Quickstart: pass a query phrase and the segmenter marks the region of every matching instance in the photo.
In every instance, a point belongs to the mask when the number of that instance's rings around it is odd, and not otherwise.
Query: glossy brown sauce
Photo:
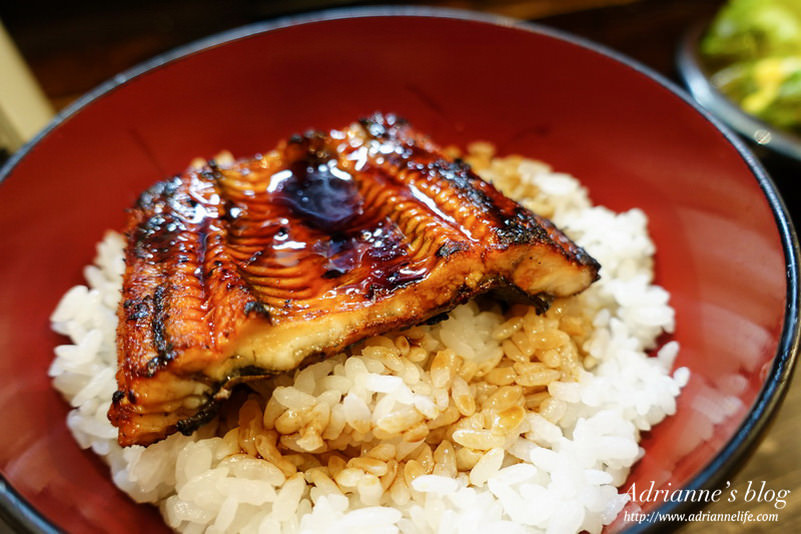
[[[376,195],[388,196],[390,203],[401,200],[419,203],[393,178],[377,167],[358,166],[358,155],[349,154],[337,140],[313,133],[294,137],[285,146],[281,167],[274,168],[255,162],[223,171],[218,179],[220,193],[225,200],[227,218],[230,222],[228,245],[237,257],[243,257],[241,272],[259,296],[272,306],[286,313],[306,309],[310,312],[324,311],[326,299],[339,308],[357,305],[366,300],[374,300],[399,288],[424,278],[431,263],[430,258],[410,258],[410,236],[405,234],[394,219],[391,205],[375,209],[372,202]],[[355,172],[370,173],[371,180],[353,178]],[[316,300],[314,309],[307,303]]]
[[[338,159],[332,158],[325,160],[310,158],[302,159],[293,163],[290,167],[273,175],[270,183],[278,185],[273,195],[276,202],[289,207],[298,220],[303,223],[325,231],[335,232],[348,228],[350,221],[362,214],[362,200],[358,193],[358,189],[351,175],[346,171],[338,167]],[[279,174],[283,178],[276,179]]]
[[[178,178],[162,182],[144,194],[140,202],[150,205],[151,218],[138,227],[138,257],[158,262],[177,255],[179,261],[205,257],[205,253],[183,242],[183,236],[195,232],[217,236],[251,291],[270,308],[274,320],[300,311],[314,317],[331,309],[349,309],[377,299],[407,285],[423,280],[438,261],[485,239],[515,242],[518,235],[528,238],[540,226],[519,215],[515,203],[504,204],[490,199],[486,185],[464,162],[444,160],[439,153],[418,144],[419,140],[396,135],[399,124],[389,120],[362,122],[368,137],[355,139],[336,131],[337,135],[314,132],[294,136],[278,149],[280,154],[243,161],[221,170],[212,161],[207,169],[192,173],[187,189]],[[195,274],[199,277],[209,276],[218,266],[209,264]]]

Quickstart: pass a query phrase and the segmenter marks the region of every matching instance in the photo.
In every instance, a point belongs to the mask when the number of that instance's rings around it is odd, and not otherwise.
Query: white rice
[[[669,341],[650,357],[658,336],[674,329],[674,316],[665,290],[653,284],[653,245],[647,233],[647,217],[638,209],[619,214],[591,205],[581,183],[538,162],[517,158],[491,159],[491,149],[480,144],[473,147],[470,156],[476,169],[508,194],[551,219],[602,264],[602,279],[565,305],[580,312],[591,327],[586,335],[570,337],[579,350],[573,360],[538,365],[518,390],[526,391],[524,416],[502,432],[474,425],[482,419],[464,414],[487,413],[486,393],[498,390],[486,383],[491,362],[515,352],[514,331],[522,321],[473,303],[456,308],[447,321],[399,335],[400,350],[389,336],[366,341],[344,354],[275,381],[272,401],[255,394],[239,411],[239,425],[213,422],[189,437],[176,434],[149,447],[120,448],[106,413],[116,386],[115,326],[123,269],[121,236],[110,231],[99,245],[95,264],[84,269],[88,285],[70,289],[51,316],[53,328],[72,341],[56,348],[50,371],[55,386],[73,406],[66,421],[81,448],[90,448],[109,463],[115,484],[137,502],[158,505],[168,526],[182,532],[243,532],[266,533],[317,532],[440,532],[598,532],[615,518],[629,498],[617,490],[643,452],[638,445],[639,435],[676,411],[675,399],[689,378],[686,368],[671,371],[679,347]],[[269,462],[258,433],[279,434],[283,456]],[[347,465],[331,467],[338,462],[312,452],[338,444],[351,455]],[[453,413],[458,421],[437,431],[435,422]],[[292,421],[292,413],[312,414],[301,428]],[[428,445],[416,433],[438,439]]]

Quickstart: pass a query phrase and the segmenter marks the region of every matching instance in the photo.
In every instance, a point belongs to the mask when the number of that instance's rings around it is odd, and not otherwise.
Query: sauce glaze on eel
[[[152,443],[176,431],[188,433],[214,416],[219,403],[237,382],[296,368],[305,360],[330,355],[363,338],[425,321],[489,290],[504,290],[542,299],[572,295],[585,289],[598,277],[599,264],[547,220],[522,207],[479,178],[464,161],[448,159],[438,147],[396,116],[376,114],[344,129],[293,136],[268,154],[222,166],[210,161],[207,166],[164,181],[144,192],[129,214],[123,296],[118,312],[118,388],[108,414],[123,446]]]

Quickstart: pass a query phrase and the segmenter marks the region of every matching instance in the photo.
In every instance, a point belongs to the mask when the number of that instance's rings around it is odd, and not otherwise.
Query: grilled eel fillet
[[[108,416],[118,429],[120,445],[149,444],[177,431],[188,433],[214,415],[217,405],[235,383],[254,377],[292,369],[309,357],[329,355],[360,339],[396,328],[418,324],[482,292],[506,287],[530,295],[566,296],[582,291],[598,277],[598,264],[547,221],[510,200],[474,174],[465,162],[448,160],[434,144],[394,116],[375,115],[343,130],[294,136],[270,153],[223,167],[213,163],[159,183],[144,193],[129,214],[123,296],[118,312],[118,386]]]

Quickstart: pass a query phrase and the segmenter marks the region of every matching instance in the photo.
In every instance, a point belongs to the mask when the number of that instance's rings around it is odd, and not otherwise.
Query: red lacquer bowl
[[[68,406],[51,386],[47,373],[54,346],[64,341],[49,329],[48,317],[63,292],[82,280],[81,268],[94,257],[94,245],[108,228],[120,228],[127,208],[146,185],[182,170],[195,156],[210,157],[224,148],[241,157],[270,149],[279,139],[311,127],[333,129],[376,110],[397,112],[441,144],[461,144],[480,138],[494,142],[502,153],[519,153],[549,161],[555,169],[577,176],[588,186],[594,201],[618,211],[640,206],[648,215],[657,250],[657,281],[671,292],[681,350],[678,362],[693,372],[675,415],[644,438],[646,454],[627,481],[641,487],[706,488],[721,484],[752,447],[782,398],[798,344],[798,244],[787,214],[770,179],[738,140],[663,79],[627,59],[553,30],[509,20],[450,11],[393,9],[336,12],[260,24],[224,34],[158,58],[107,83],[73,105],[4,167],[0,192],[0,461],[4,510],[11,520],[33,530],[61,529],[72,532],[152,532],[166,530],[154,508],[135,504],[112,485],[106,466],[75,443],[64,424]],[[721,419],[719,406],[733,401],[737,411]],[[691,504],[661,503],[662,511],[676,511]]]

